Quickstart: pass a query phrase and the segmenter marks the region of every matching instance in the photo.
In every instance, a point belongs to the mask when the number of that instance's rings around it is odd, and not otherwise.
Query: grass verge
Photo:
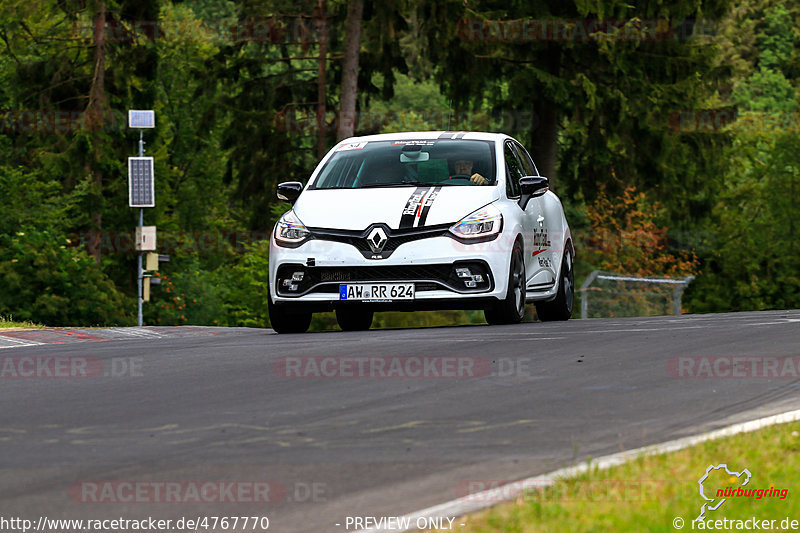
[[[6,316],[0,316],[0,330],[8,329],[25,328],[43,328],[43,325],[28,321],[15,321],[12,316],[4,317]]]
[[[544,490],[533,490],[513,502],[499,504],[486,511],[456,519],[453,524],[460,533],[511,532],[518,533],[541,532],[581,532],[644,531],[665,532],[711,530],[758,531],[800,531],[800,423],[793,422],[707,442],[673,453],[643,457],[621,466],[603,470],[594,470],[578,477],[560,480]],[[705,501],[701,495],[699,480],[710,465],[717,466],[725,463],[730,471],[742,473],[738,477],[727,474],[724,469],[712,469],[703,484],[704,494],[715,501],[708,506],[715,506],[720,499],[726,499],[715,511],[706,511],[706,523],[695,522]],[[468,495],[496,487],[499,483],[473,481]],[[742,495],[724,497],[727,487],[737,493],[745,478],[744,469],[749,470],[751,478],[742,488]],[[495,498],[497,502],[502,498],[503,488],[497,488]],[[744,496],[746,488],[752,490],[753,496]],[[491,503],[491,492],[484,500]]]

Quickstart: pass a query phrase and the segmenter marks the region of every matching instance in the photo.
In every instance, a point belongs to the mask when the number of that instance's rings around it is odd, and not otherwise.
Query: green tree
[[[52,326],[89,325],[132,325],[133,301],[117,291],[113,283],[105,276],[91,256],[84,251],[75,248],[69,240],[60,238],[48,231],[29,227],[24,227],[14,234],[0,236],[0,285],[3,289],[0,293],[0,314],[11,315],[20,320],[27,320]]]
[[[788,11],[780,2],[751,0],[725,21],[722,33],[723,50],[736,46],[738,33],[728,27],[751,29],[753,35],[747,41],[753,44],[736,76],[730,97],[740,108],[738,120],[733,124],[734,142],[725,158],[729,163],[724,187],[712,211],[714,232],[701,253],[703,275],[694,282],[687,293],[690,306],[697,311],[716,311],[791,308],[800,306],[800,265],[796,240],[800,207],[797,197],[800,180],[800,145],[797,138],[797,124],[794,112],[798,107],[797,91],[793,88],[799,78],[796,66],[798,38],[795,29],[800,18],[800,8],[794,6]]]
[[[689,230],[701,222],[710,209],[723,167],[718,157],[730,139],[721,135],[713,137],[672,131],[667,127],[669,115],[677,110],[702,108],[724,77],[727,69],[714,63],[718,52],[713,40],[683,32],[686,20],[700,18],[715,20],[725,13],[728,2],[681,2],[633,5],[619,2],[513,2],[501,6],[492,2],[419,2],[419,17],[432,63],[447,66],[436,71],[446,95],[461,109],[513,112],[517,120],[507,122],[502,129],[527,143],[541,173],[553,178],[554,187],[567,198],[581,196],[591,200],[603,184],[613,193],[620,193],[619,184],[634,185],[643,191],[657,190],[676,230]],[[588,26],[587,21],[598,22],[597,27]]]
[[[742,110],[781,112],[790,112],[797,109],[796,89],[784,73],[784,69],[790,66],[794,53],[795,45],[798,40],[790,12],[779,4],[766,10],[764,21],[765,25],[757,38],[760,54],[757,62],[758,68],[734,87],[732,99]]]

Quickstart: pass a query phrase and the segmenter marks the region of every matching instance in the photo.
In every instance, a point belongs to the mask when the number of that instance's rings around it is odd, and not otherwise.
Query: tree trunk
[[[89,251],[97,263],[101,263],[101,251],[100,247],[102,226],[102,206],[103,178],[100,166],[102,155],[102,132],[106,118],[107,109],[104,82],[106,51],[106,5],[104,0],[96,0],[96,14],[94,20],[94,46],[93,79],[90,91],[86,114],[88,129],[93,132],[92,152],[88,160],[88,170],[92,178],[91,190],[92,204],[94,211],[91,215],[91,237],[88,244]]]
[[[549,178],[552,187],[556,183],[557,177],[558,155],[557,150],[558,120],[557,103],[544,98],[534,101],[534,121],[531,133],[531,154],[541,175]],[[546,69],[552,75],[558,77],[561,69],[561,52],[557,47],[549,46],[543,57]]]
[[[557,153],[558,117],[555,103],[546,101],[539,101],[534,106],[535,119],[533,128],[531,132],[531,152],[540,174],[550,179],[552,185],[557,179],[556,171],[558,162]]]
[[[342,77],[340,109],[337,132],[337,141],[354,135],[356,119],[355,113],[357,96],[357,88],[360,44],[361,22],[364,0],[349,0],[345,32],[346,36]]]
[[[317,138],[317,145],[316,150],[318,159],[321,159],[326,154],[326,127],[325,123],[326,105],[326,69],[328,40],[327,11],[326,0],[318,0],[315,11],[315,15],[319,37],[318,70],[318,78],[317,82],[318,96],[316,114]]]

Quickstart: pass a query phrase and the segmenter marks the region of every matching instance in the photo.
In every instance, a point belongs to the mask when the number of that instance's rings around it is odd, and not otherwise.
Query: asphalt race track
[[[172,519],[202,516],[268,516],[271,530],[279,533],[345,531],[347,516],[397,516],[456,498],[483,481],[513,480],[551,471],[586,459],[681,437],[800,407],[800,311],[622,319],[598,319],[499,327],[479,326],[277,336],[271,330],[208,328],[121,330],[84,330],[57,344],[0,337],[0,517]]]

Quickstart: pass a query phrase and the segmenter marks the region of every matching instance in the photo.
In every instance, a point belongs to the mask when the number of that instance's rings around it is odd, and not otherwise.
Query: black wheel
[[[294,310],[289,306],[279,306],[274,304],[268,295],[268,309],[271,327],[279,334],[288,333],[305,333],[309,327],[313,313]]]
[[[574,298],[574,277],[572,259],[570,252],[566,249],[562,261],[561,272],[558,291],[555,299],[547,302],[536,302],[537,315],[541,321],[559,321],[568,320],[571,316],[573,308]]]
[[[367,330],[371,327],[373,319],[373,311],[371,311],[360,309],[351,309],[339,308],[335,310],[337,322],[343,331],[358,331]]]
[[[486,321],[492,325],[520,323],[524,317],[526,292],[525,285],[525,268],[522,247],[519,242],[515,242],[511,257],[509,271],[509,281],[506,298],[484,311]]]

